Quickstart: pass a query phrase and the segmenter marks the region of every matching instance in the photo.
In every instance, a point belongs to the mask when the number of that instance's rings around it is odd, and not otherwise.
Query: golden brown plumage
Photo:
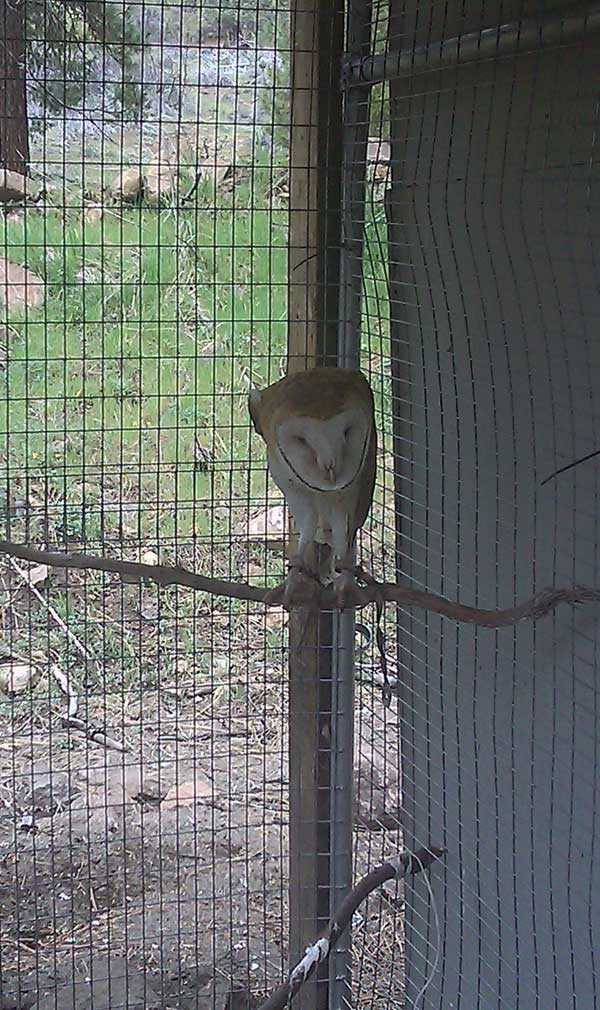
[[[249,409],[255,428],[267,443],[269,468],[273,478],[283,492],[300,533],[296,563],[299,568],[309,568],[307,551],[313,542],[328,543],[332,549],[330,577],[334,573],[336,561],[344,572],[336,580],[342,594],[348,579],[356,533],[366,520],[372,500],[375,480],[377,442],[372,391],[362,373],[339,368],[324,367],[290,375],[261,391],[253,390],[249,398]]]
[[[328,366],[324,366],[288,375],[260,391],[260,403],[250,402],[250,412],[256,429],[267,441],[282,414],[301,413],[318,419],[326,419],[339,412],[357,397],[368,399],[371,411],[374,411],[372,391],[362,372]]]

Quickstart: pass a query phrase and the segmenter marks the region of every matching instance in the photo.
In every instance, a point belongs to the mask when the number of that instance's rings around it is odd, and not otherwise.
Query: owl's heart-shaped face
[[[340,491],[350,485],[360,472],[363,464],[371,432],[371,420],[360,407],[354,407],[324,419],[298,415],[281,422],[276,429],[277,449],[282,460],[302,483],[315,490],[322,491]]]

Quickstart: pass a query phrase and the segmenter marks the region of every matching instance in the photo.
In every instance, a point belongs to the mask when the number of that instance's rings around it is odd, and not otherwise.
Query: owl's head
[[[324,418],[305,416],[298,414],[282,420],[276,426],[276,446],[282,459],[300,481],[315,490],[326,491],[342,490],[350,484],[361,471],[371,434],[371,421],[369,415],[358,405]]]
[[[271,473],[276,462],[279,475],[302,483],[316,491],[340,491],[347,487],[361,472],[370,447],[374,445],[375,429],[373,394],[367,381],[361,372],[333,367],[319,367],[290,374],[263,390],[250,390],[249,409],[255,429],[268,445]]]

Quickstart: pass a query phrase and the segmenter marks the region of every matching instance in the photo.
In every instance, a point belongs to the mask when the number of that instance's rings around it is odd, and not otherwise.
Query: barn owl
[[[294,570],[316,575],[322,583],[333,582],[337,605],[343,608],[348,588],[354,585],[352,552],[357,532],[366,520],[373,496],[376,465],[376,434],[373,396],[369,385],[362,373],[334,367],[321,367],[290,375],[263,390],[250,390],[249,410],[256,430],[266,442],[269,468],[272,477],[284,495],[299,532],[297,555],[290,560],[290,573],[286,582],[286,602],[293,600]],[[328,570],[315,572],[309,557],[314,543],[328,544],[330,548]]]

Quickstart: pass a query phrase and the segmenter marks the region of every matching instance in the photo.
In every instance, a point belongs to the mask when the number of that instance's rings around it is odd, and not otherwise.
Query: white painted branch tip
[[[397,878],[405,876],[412,858],[412,853],[407,849],[403,849],[401,852],[388,860],[389,864],[395,869]]]
[[[321,938],[313,944],[306,948],[305,955],[292,971],[289,982],[292,986],[300,977],[303,981],[307,976],[313,966],[317,965],[328,956],[330,948],[330,941],[326,938]]]

